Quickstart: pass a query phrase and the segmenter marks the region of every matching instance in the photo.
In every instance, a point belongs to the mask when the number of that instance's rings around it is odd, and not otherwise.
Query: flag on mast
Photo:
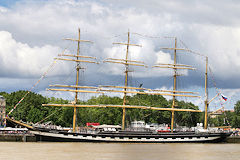
[[[226,101],[227,101],[228,98],[225,96],[221,94],[223,100]]]

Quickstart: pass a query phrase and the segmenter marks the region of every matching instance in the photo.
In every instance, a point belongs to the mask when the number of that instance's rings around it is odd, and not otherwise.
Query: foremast
[[[78,39],[67,38],[64,40],[68,40],[77,42],[77,51],[76,55],[70,54],[59,54],[59,56],[61,56],[72,57],[76,59],[58,58],[54,58],[58,60],[71,61],[75,61],[76,63],[76,81],[75,86],[65,85],[50,85],[50,87],[63,87],[74,88],[72,89],[49,89],[47,90],[60,91],[66,91],[75,92],[75,98],[73,102],[72,102],[75,106],[78,102],[78,93],[86,92],[95,93],[97,92],[88,91],[84,90],[77,90],[80,88],[90,88],[92,87],[87,87],[79,86],[79,75],[80,69],[84,69],[85,68],[81,67],[81,62],[88,63],[98,63],[95,61],[83,60],[81,60],[85,58],[92,59],[96,59],[95,57],[87,56],[81,56],[80,53],[80,42],[85,42],[92,43],[91,41],[87,40],[81,40],[80,28],[78,30]],[[77,107],[73,106],[74,110],[73,117],[73,132],[76,132],[76,127],[77,111]]]

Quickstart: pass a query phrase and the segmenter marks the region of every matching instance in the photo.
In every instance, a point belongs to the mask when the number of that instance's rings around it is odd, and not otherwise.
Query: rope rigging
[[[24,99],[39,83],[39,82],[45,78],[47,74],[54,66],[57,62],[57,60],[54,60],[53,62],[43,74],[38,80],[32,87],[33,88],[29,89],[27,93],[25,93],[25,94],[18,102],[10,111],[7,115],[7,118],[16,108]]]
[[[224,116],[224,124],[229,125],[229,123],[225,110],[224,104],[223,104],[221,96],[219,97],[220,105],[221,105]],[[212,80],[214,84],[215,90],[216,88],[216,92],[219,96],[221,94],[220,90],[217,88],[215,78],[214,80],[214,75],[210,67],[209,68],[211,75]]]
[[[37,124],[41,123],[56,113],[61,110],[62,110],[62,108],[58,108],[58,110],[57,110],[46,117],[38,122],[37,123]]]
[[[32,88],[28,90],[28,91],[16,105],[11,110],[7,115],[8,117],[16,108],[24,99],[40,82],[41,81],[45,78],[47,74],[54,66],[57,62],[57,60],[55,60],[48,68],[44,73],[32,87]],[[150,38],[176,38],[174,37],[158,37],[143,35],[136,33],[132,33],[140,36],[142,36]],[[203,56],[205,56],[200,54],[201,53],[194,52],[188,49],[186,45],[180,40],[180,41],[185,47],[187,49],[192,53],[197,54]],[[51,114],[39,122],[41,122],[45,120],[54,114],[55,114],[56,110],[55,112]],[[131,84],[132,79],[130,75],[129,80]],[[119,36],[115,36],[112,38],[118,37],[121,35],[117,35]],[[55,91],[54,93],[56,93]]]

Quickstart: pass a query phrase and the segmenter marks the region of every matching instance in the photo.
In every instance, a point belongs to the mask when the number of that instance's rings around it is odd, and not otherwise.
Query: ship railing
[[[85,133],[90,134],[96,133],[100,132],[95,129],[91,127],[79,127],[77,130],[77,132],[81,133]]]

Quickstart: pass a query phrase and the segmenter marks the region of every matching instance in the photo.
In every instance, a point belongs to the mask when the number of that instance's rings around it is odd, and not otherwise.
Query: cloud
[[[98,57],[100,61],[108,57],[117,58],[124,58],[126,48],[123,46],[113,46],[112,42],[127,42],[127,36],[126,32],[130,29],[130,43],[142,44],[143,48],[135,47],[130,47],[130,59],[137,60],[145,61],[147,65],[151,66],[157,63],[173,63],[173,52],[160,50],[161,47],[173,47],[175,42],[171,39],[166,39],[165,36],[175,36],[186,44],[191,49],[208,56],[210,65],[220,88],[240,88],[238,81],[239,77],[238,71],[240,58],[239,51],[240,35],[239,24],[239,9],[240,3],[236,1],[227,2],[222,0],[205,1],[207,0],[199,1],[152,0],[147,2],[142,0],[134,0],[130,1],[122,0],[111,1],[107,0],[94,1],[60,0],[42,1],[38,2],[34,1],[21,0],[8,7],[0,6],[0,40],[2,45],[0,47],[0,62],[1,71],[0,76],[5,79],[11,78],[38,77],[47,69],[53,58],[65,48],[75,53],[75,50],[67,48],[71,42],[65,42],[61,39],[68,37],[73,38],[77,38],[77,28],[81,27],[81,38],[94,41],[94,44],[85,48],[81,45],[81,54],[89,55]],[[96,67],[91,65],[87,65],[86,74],[92,78],[91,82],[96,84],[99,79],[104,83],[115,80],[111,77],[118,77],[118,82],[124,70],[123,66],[117,64],[113,65],[104,64]],[[171,69],[158,69],[135,67],[131,67],[135,71],[133,75],[142,81],[151,82],[147,87],[154,88],[164,86],[166,77],[172,75]],[[195,74],[189,71],[183,72],[189,80],[187,82],[190,86],[200,85],[201,76],[204,75],[205,65],[203,57],[183,53],[179,53],[178,63],[196,65],[199,74]],[[61,62],[64,66],[55,70],[52,76],[62,76],[67,74],[73,66],[67,63]],[[178,47],[185,47],[179,40]]]
[[[191,1],[185,0],[180,1],[176,0],[170,0],[166,1],[162,0],[149,0],[147,4],[145,0],[130,0],[132,1],[124,0],[116,0],[113,2],[110,0],[101,0],[101,1],[111,5],[115,4],[114,7],[119,9],[123,7],[134,8],[137,10],[145,11],[152,15],[168,15],[174,18],[174,21],[180,21],[181,23],[194,24],[201,24],[208,25],[210,24],[222,26],[235,26],[239,25],[238,16],[240,12],[238,9],[240,5],[239,1],[235,0],[231,1],[231,3],[228,3],[224,0],[211,0],[213,1],[203,0],[202,1],[194,0]]]
[[[12,34],[6,31],[0,31],[0,44],[1,42],[0,51],[0,62],[1,71],[0,75],[1,77],[10,78],[8,77],[17,78],[31,78],[42,75],[47,69],[49,65],[53,62],[53,57],[56,56],[56,53],[60,53],[61,49],[60,48],[55,46],[47,45],[40,47],[37,46],[31,47],[27,44],[19,42],[13,39]],[[54,73],[60,75],[65,71],[67,71],[65,69],[61,69],[61,73],[55,73],[57,72]],[[66,64],[65,67],[67,68]]]
[[[73,100],[75,96],[75,93],[71,92],[65,92],[55,91],[57,92],[49,91],[39,91],[38,93],[46,97],[50,97],[48,98],[52,97],[65,99],[69,100]]]
[[[49,1],[45,3],[29,3],[26,1],[22,1],[26,3],[19,3],[11,9],[9,9],[2,14],[0,21],[9,23],[5,24],[1,28],[13,31],[16,39],[27,43],[31,45],[45,45],[45,43],[59,43],[55,41],[63,31],[67,34],[73,35],[77,26],[83,26],[83,28],[87,28],[88,36],[96,41],[96,48],[100,51],[93,53],[98,56],[103,54],[100,52],[110,47],[102,40],[101,36],[106,35],[111,35],[125,32],[129,28],[134,32],[138,32],[153,35],[163,35],[174,34],[183,30],[185,26],[181,21],[175,21],[174,17],[170,10],[166,10],[153,14],[147,9],[155,8],[161,5],[168,6],[166,2],[151,1],[151,5],[147,5],[142,11],[134,7],[124,7],[116,9],[111,5],[106,5],[101,3],[86,1],[72,1],[61,0],[59,1]],[[145,48],[150,48],[150,54],[149,52],[144,53],[144,57],[150,59],[150,57],[155,57],[151,53],[157,53],[152,51],[152,49],[156,49],[158,44],[153,44],[148,42],[142,46],[144,46],[143,51],[149,51]],[[178,6],[185,6],[181,3],[171,1],[170,5],[167,8],[172,10]],[[132,3],[137,5],[135,6],[146,4],[142,1],[139,3]],[[182,15],[183,10],[176,10]],[[115,6],[121,6],[120,2]],[[118,33],[114,33],[117,28]],[[156,3],[155,7],[152,6]],[[161,28],[157,27],[161,25]],[[163,40],[159,41],[163,43]]]

